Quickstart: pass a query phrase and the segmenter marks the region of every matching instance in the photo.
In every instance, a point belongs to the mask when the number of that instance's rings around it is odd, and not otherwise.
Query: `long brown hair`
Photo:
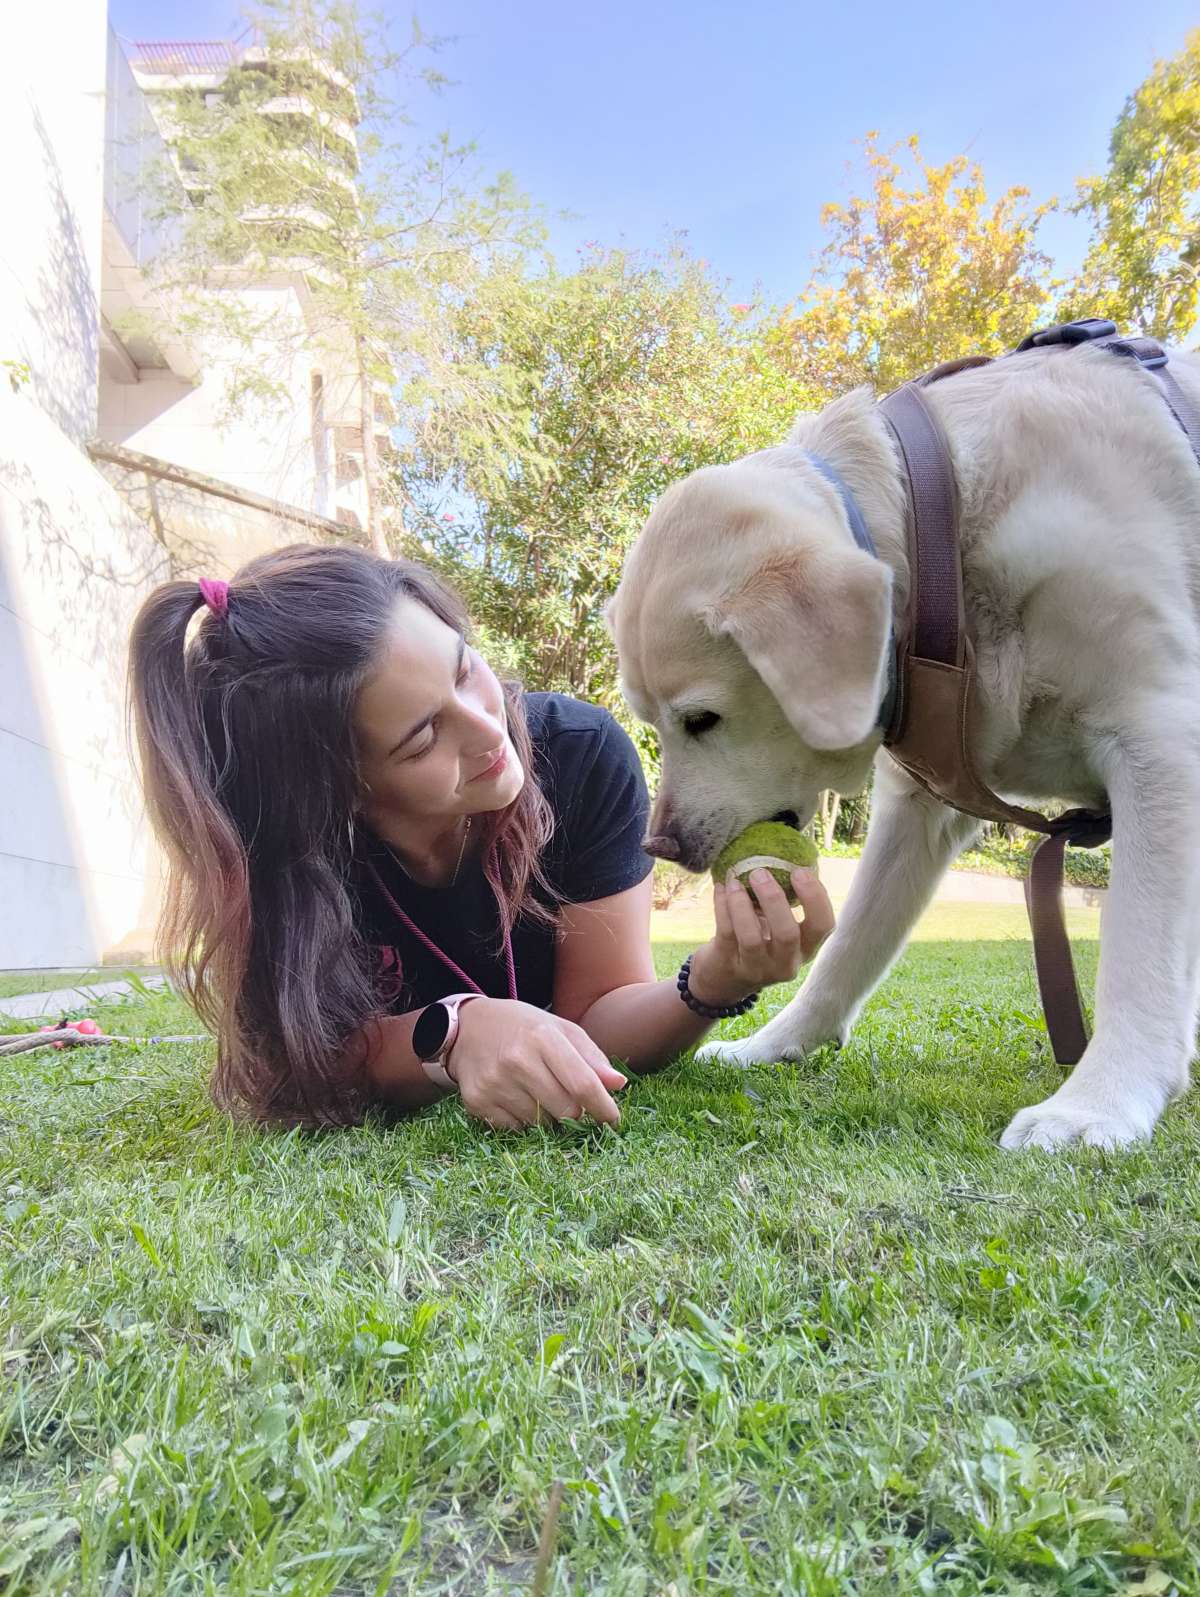
[[[134,624],[130,646],[130,694],[149,814],[167,854],[169,873],[159,940],[161,957],[219,1038],[213,1097],[229,1111],[307,1124],[353,1124],[366,1109],[364,1048],[347,1048],[379,1013],[365,948],[355,926],[351,886],[355,859],[355,812],[361,787],[353,731],[355,697],[378,656],[401,596],[415,599],[465,637],[469,625],[459,598],[416,562],[386,560],[355,548],[295,545],[252,560],[231,579],[227,613],[205,612],[191,639],[188,624],[205,601],[195,582],[168,582],[148,596]],[[521,915],[550,919],[539,860],[552,830],[551,810],[537,783],[520,689],[505,684],[509,733],[526,772],[524,788],[510,807],[484,819],[484,859],[506,932]]]

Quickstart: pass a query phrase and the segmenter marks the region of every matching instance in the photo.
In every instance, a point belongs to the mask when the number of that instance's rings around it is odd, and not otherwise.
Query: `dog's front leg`
[[[890,967],[948,865],[978,832],[979,822],[933,799],[908,778],[885,752],[877,756],[870,825],[865,848],[837,929],[819,955],[806,982],[792,1002],[757,1033],[737,1041],[707,1043],[696,1057],[741,1066],[783,1060],[797,1060],[829,1041],[844,1041],[861,1006]]]
[[[1191,726],[1195,705],[1154,704],[1138,716],[1139,733],[1112,736],[1102,771],[1112,805],[1114,828],[1112,879],[1103,915],[1094,1036],[1068,1080],[1047,1100],[1018,1112],[1002,1137],[1002,1147],[1051,1149],[1073,1143],[1115,1147],[1147,1139],[1167,1102],[1186,1089],[1196,1032],[1200,946],[1200,733]]]

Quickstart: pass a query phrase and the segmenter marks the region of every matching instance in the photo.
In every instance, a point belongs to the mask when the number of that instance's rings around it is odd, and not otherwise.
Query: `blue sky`
[[[730,285],[732,298],[786,300],[805,283],[821,239],[818,214],[824,201],[844,196],[856,139],[876,127],[887,142],[917,131],[929,156],[940,160],[965,150],[982,164],[992,193],[1019,182],[1040,199],[1071,194],[1076,176],[1103,168],[1110,128],[1122,104],[1156,58],[1177,52],[1197,18],[1194,0],[935,3],[919,9],[871,0],[818,5],[746,0],[738,8],[705,0],[580,5],[578,0],[436,0],[418,10],[426,32],[453,37],[439,63],[456,84],[435,100],[418,94],[411,105],[420,127],[478,141],[484,170],[508,169],[547,210],[575,214],[552,229],[556,250],[565,265],[583,240],[655,249],[677,229]],[[238,6],[230,0],[109,0],[112,23],[126,38],[218,38],[238,32]],[[1064,268],[1077,264],[1087,239],[1080,221],[1056,216],[1045,224],[1042,244]],[[383,5],[403,33],[411,8]]]

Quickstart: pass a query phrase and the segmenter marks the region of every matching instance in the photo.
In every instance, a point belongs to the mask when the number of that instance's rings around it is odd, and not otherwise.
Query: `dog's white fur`
[[[1147,1138],[1166,1103],[1186,1088],[1200,997],[1200,471],[1152,376],[1128,360],[1088,349],[1033,353],[954,375],[926,391],[948,436],[960,491],[965,604],[978,667],[977,766],[993,789],[1011,800],[1099,805],[1107,795],[1114,817],[1113,874],[1103,924],[1094,1037],[1074,1072],[1052,1097],[1015,1115],[1003,1146],[1120,1145]],[[797,423],[786,445],[689,476],[662,497],[630,555],[609,616],[630,704],[660,731],[664,766],[651,832],[692,869],[704,869],[740,828],[784,808],[810,818],[820,789],[857,790],[876,765],[871,821],[863,858],[839,924],[796,999],[753,1037],[709,1045],[705,1055],[739,1065],[796,1058],[847,1033],[862,1004],[889,967],[948,864],[978,832],[978,823],[927,797],[880,748],[874,725],[884,680],[889,617],[903,625],[909,584],[902,478],[889,433],[865,389]],[[830,460],[860,502],[879,560],[856,549],[839,496],[805,455],[810,450]],[[1172,353],[1171,373],[1200,402],[1200,360]],[[697,737],[685,727],[703,712],[722,719]]]

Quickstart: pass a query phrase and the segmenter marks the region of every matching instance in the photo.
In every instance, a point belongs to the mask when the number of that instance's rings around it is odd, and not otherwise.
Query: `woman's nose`
[[[464,739],[473,752],[473,757],[495,751],[504,740],[505,728],[503,720],[483,709],[464,706],[466,721],[464,727]]]

